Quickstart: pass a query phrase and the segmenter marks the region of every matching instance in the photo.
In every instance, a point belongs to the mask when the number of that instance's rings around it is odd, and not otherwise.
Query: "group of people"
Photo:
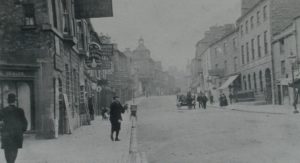
[[[201,108],[206,109],[207,105],[207,103],[208,99],[204,93],[200,93],[197,98],[197,101],[199,105],[199,108],[203,107]]]

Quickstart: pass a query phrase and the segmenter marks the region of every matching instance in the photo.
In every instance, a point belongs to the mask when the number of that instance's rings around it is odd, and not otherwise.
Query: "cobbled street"
[[[138,115],[138,140],[141,151],[146,152],[150,163],[246,163],[284,163],[282,162],[295,163],[299,162],[300,157],[299,153],[300,143],[300,126],[300,119],[299,115],[287,114],[280,114],[248,112],[242,112],[229,109],[222,109],[215,107],[209,107],[205,110],[196,108],[196,110],[189,110],[184,107],[178,110],[176,106],[176,96],[161,97],[154,97],[146,98],[140,101]]]

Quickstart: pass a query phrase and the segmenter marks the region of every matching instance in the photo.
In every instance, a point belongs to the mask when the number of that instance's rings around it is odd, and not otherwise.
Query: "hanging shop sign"
[[[75,0],[75,15],[76,19],[94,18],[105,17],[112,17],[113,15],[113,9],[112,0]]]
[[[91,69],[98,70],[111,69],[112,61],[113,49],[113,45],[111,44],[102,44],[100,47],[100,45],[96,43],[92,43],[90,44],[89,45],[89,55],[86,59],[85,62],[88,68]]]

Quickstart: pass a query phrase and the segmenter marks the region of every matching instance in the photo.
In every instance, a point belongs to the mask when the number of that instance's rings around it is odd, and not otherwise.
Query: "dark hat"
[[[16,100],[16,95],[14,93],[10,93],[9,95],[8,93],[8,98],[7,99],[8,103],[14,103]]]
[[[117,96],[113,96],[113,100],[114,99],[120,98]]]

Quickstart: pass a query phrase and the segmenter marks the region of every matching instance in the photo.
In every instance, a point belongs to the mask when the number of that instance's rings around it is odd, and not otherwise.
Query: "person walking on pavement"
[[[114,141],[120,141],[119,136],[119,132],[121,128],[122,115],[121,117],[122,112],[124,112],[123,106],[121,104],[118,96],[114,96],[113,99],[113,100],[110,106],[110,113],[111,131],[111,140]],[[114,138],[113,135],[115,131],[116,135],[114,140]]]
[[[88,100],[88,107],[91,120],[94,120],[94,114],[93,101],[92,97],[89,97]]]
[[[200,103],[202,102],[201,99],[201,94],[198,94],[197,98],[198,106],[199,104],[199,109],[200,109],[202,104]]]
[[[202,94],[201,99],[202,103],[201,101],[203,109],[206,109],[208,99],[205,94]]]
[[[221,108],[223,108],[223,106],[228,106],[228,102],[226,97],[224,93],[220,94],[219,100]]]
[[[214,98],[213,95],[210,95],[209,97],[210,101],[211,106],[214,102]]]
[[[229,95],[230,104],[232,104],[233,100],[233,94],[231,92]]]
[[[6,107],[1,110],[0,111],[0,121],[3,121],[3,126],[1,134],[1,142],[2,144],[1,148],[4,149],[5,158],[7,163],[15,163],[16,157],[17,159],[18,149],[23,147],[23,134],[27,129],[28,122],[27,122],[23,109],[16,107],[15,103],[16,101],[16,95],[12,93],[9,93],[7,99],[9,106]]]

